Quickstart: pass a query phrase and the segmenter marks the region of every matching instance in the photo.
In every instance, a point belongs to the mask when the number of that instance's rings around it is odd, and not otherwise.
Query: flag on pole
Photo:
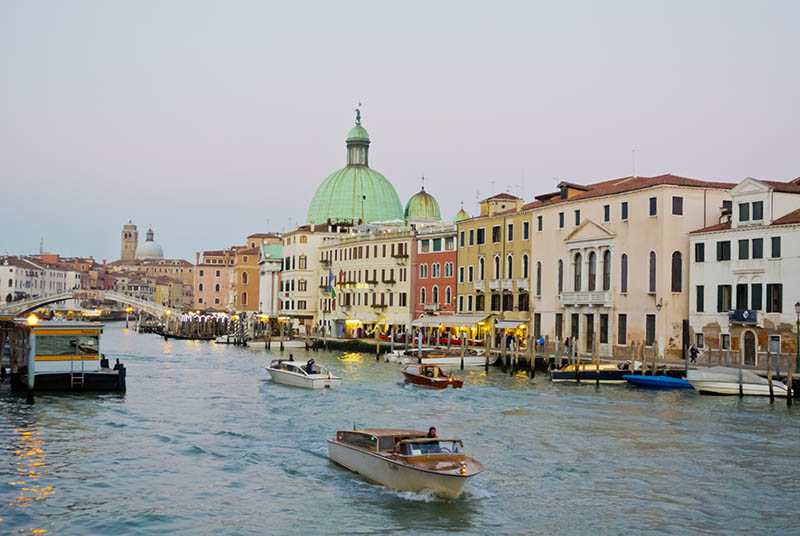
[[[333,286],[335,279],[335,278],[330,267],[329,269],[328,286],[328,291],[331,292],[331,298],[335,300],[335,290]]]

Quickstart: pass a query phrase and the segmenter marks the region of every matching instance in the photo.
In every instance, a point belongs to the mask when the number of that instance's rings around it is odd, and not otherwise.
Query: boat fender
[[[461,461],[463,462],[460,462],[460,471],[462,475],[466,475],[467,470],[467,466],[465,462]]]

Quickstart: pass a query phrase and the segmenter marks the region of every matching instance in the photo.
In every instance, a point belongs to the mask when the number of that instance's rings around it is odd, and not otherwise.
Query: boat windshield
[[[400,454],[407,456],[412,456],[434,454],[462,454],[464,451],[460,440],[436,440],[430,441],[407,442],[400,445]]]

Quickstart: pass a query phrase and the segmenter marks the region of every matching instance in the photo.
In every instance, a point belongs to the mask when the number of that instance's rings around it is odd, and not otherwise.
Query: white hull
[[[436,365],[441,367],[450,368],[460,367],[461,361],[461,356],[455,357],[423,357],[422,364],[429,365]],[[398,353],[392,354],[390,353],[386,355],[386,361],[404,364],[413,364],[418,363],[418,358],[405,355]],[[471,355],[469,356],[464,356],[464,366],[472,368],[485,366],[486,362],[486,355]],[[489,357],[489,365],[497,362],[498,356],[494,355]]]
[[[284,343],[284,348],[305,348],[305,342],[301,340],[286,340]],[[220,336],[214,341],[218,344],[229,344],[233,345],[235,341],[232,337],[229,340],[227,336]],[[247,346],[254,348],[263,348],[267,345],[265,341],[247,341]],[[280,348],[280,340],[271,340],[271,348],[276,349]]]
[[[267,370],[274,382],[299,387],[311,389],[333,388],[341,386],[342,380],[341,378],[333,376],[329,378],[327,374],[322,374],[302,375],[294,372],[267,367]]]
[[[738,382],[719,381],[709,380],[689,380],[693,387],[699,392],[727,395],[739,395],[739,386]],[[769,386],[765,384],[761,384],[743,383],[743,394],[754,396],[769,396]],[[787,396],[787,386],[781,382],[773,381],[773,390],[774,396],[784,397]]]
[[[371,481],[399,491],[405,491],[418,492],[424,490],[431,490],[446,497],[455,498],[459,496],[468,477],[453,475],[446,475],[412,468],[388,459],[379,454],[369,453],[328,440],[329,458],[333,461],[362,476]]]

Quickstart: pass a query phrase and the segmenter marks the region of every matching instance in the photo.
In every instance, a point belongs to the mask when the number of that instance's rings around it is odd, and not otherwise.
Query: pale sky
[[[194,251],[240,245],[250,233],[288,230],[304,220],[313,191],[327,175],[345,164],[345,136],[353,124],[355,103],[363,102],[363,123],[372,138],[370,165],[392,181],[403,203],[419,188],[421,175],[449,220],[462,203],[474,215],[476,197],[509,190],[529,200],[563,180],[590,182],[631,175],[633,146],[638,176],[671,173],[702,179],[736,181],[746,177],[785,181],[800,176],[800,31],[800,1],[463,2],[181,2],[0,1],[0,253],[36,253],[42,236],[46,251],[117,260],[121,226],[131,218],[143,234],[150,223],[167,256],[194,260]]]

